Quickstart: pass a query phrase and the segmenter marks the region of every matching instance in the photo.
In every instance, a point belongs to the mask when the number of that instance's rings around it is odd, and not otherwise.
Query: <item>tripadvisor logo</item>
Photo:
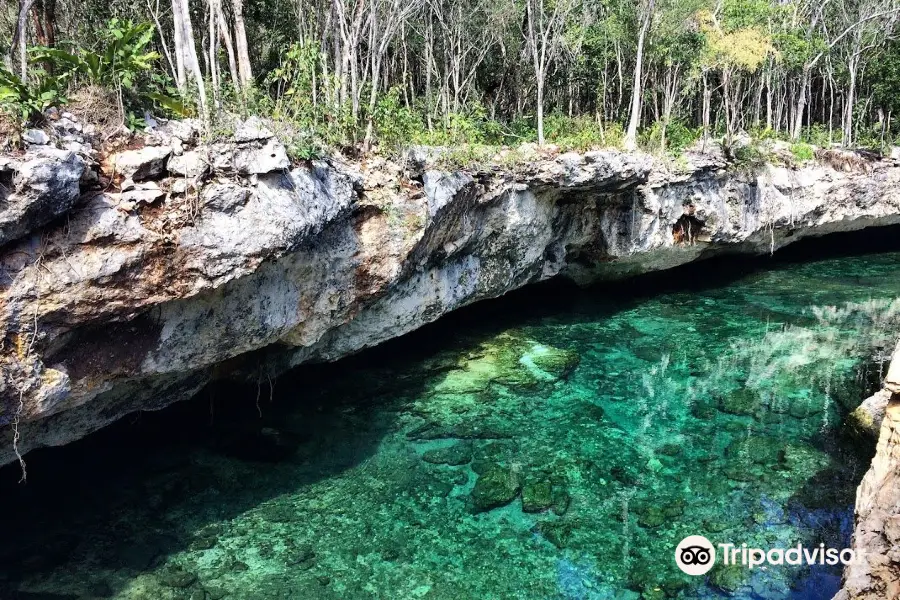
[[[825,548],[824,543],[814,548],[804,548],[801,543],[789,549],[775,548],[767,551],[759,548],[750,548],[745,544],[720,543],[716,546],[721,550],[722,565],[741,564],[752,570],[756,567],[776,565],[825,565],[834,566],[838,564],[849,565],[859,563],[862,558],[862,553],[849,549],[838,550],[833,548]],[[716,563],[716,549],[708,539],[702,536],[694,535],[684,538],[675,549],[675,561],[680,570],[689,575],[697,576],[707,573]]]
[[[716,554],[713,545],[707,538],[697,535],[693,535],[685,538],[679,543],[675,551],[675,561],[679,568],[686,574],[696,576],[705,574],[714,566],[716,559]]]

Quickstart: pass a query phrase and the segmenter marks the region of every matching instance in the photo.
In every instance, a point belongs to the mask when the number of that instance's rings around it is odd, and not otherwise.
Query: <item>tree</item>
[[[544,145],[544,97],[547,77],[550,66],[557,55],[563,42],[564,28],[568,17],[575,5],[575,0],[553,0],[550,6],[543,0],[525,0],[525,41],[531,59],[535,77],[536,93],[537,131],[539,145]]]
[[[637,3],[638,29],[635,64],[629,122],[624,142],[626,149],[634,149],[636,145],[637,130],[640,120],[641,113],[642,79],[642,73],[644,54],[644,45],[653,20],[656,6],[656,0],[641,0]]]
[[[753,27],[738,28],[730,31],[726,31],[713,13],[703,13],[701,17],[701,28],[705,35],[706,45],[703,59],[706,64],[720,73],[722,90],[723,112],[726,124],[726,145],[731,145],[741,120],[741,103],[743,84],[743,75],[755,73],[773,50],[771,42],[766,34]]]
[[[203,117],[207,120],[206,93],[204,79],[201,71],[194,38],[193,27],[191,21],[188,0],[172,0],[173,26],[174,31],[177,85],[182,94],[188,94],[189,78],[196,87],[197,95],[197,103]]]
[[[18,16],[16,22],[16,27],[10,49],[9,67],[11,70],[17,51],[20,69],[20,77],[23,81],[27,80],[28,65],[26,48],[27,44],[27,24],[28,14],[36,0],[19,0]]]
[[[247,40],[246,28],[243,11],[243,0],[232,0],[234,27],[235,45],[237,52],[237,65],[241,83],[244,89],[252,85],[253,81],[252,67]]]

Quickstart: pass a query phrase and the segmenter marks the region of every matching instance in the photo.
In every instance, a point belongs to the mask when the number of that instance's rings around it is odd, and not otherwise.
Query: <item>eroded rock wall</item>
[[[845,568],[843,588],[834,600],[880,600],[900,598],[900,343],[898,343],[880,397],[886,397],[875,456],[857,491],[856,506],[856,519],[852,545],[854,549],[861,558],[858,562]]]
[[[532,160],[513,168],[447,172],[413,160],[405,166],[376,158],[352,164],[340,159],[290,164],[282,144],[256,120],[239,126],[231,140],[202,144],[190,123],[172,123],[118,152],[84,154],[85,165],[102,165],[73,208],[54,220],[30,223],[16,240],[0,247],[0,367],[0,464],[14,460],[11,424],[19,423],[18,451],[72,441],[132,411],[156,409],[194,394],[211,380],[228,376],[260,380],[306,361],[334,360],[416,329],[460,307],[559,275],[584,283],[668,268],[722,252],[767,253],[804,236],[900,223],[900,166],[889,160],[834,167],[823,163],[738,169],[711,155],[689,155],[679,169],[646,155],[604,151],[576,154],[535,153]],[[44,151],[35,147],[23,160]]]

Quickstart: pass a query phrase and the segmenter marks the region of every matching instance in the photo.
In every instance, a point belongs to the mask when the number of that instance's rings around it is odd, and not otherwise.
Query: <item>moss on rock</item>
[[[520,484],[518,475],[509,469],[494,465],[485,469],[478,477],[470,495],[473,511],[478,512],[483,512],[509,504],[518,496],[520,489]]]

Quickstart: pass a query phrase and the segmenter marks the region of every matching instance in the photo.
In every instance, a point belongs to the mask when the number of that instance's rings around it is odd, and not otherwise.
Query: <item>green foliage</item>
[[[815,146],[824,147],[829,147],[833,141],[841,141],[842,133],[839,129],[830,133],[825,125],[815,123],[812,127],[808,127],[803,130],[802,138],[807,143]]]
[[[33,122],[41,119],[43,111],[48,108],[65,102],[64,92],[66,77],[61,75],[51,75],[41,68],[32,69],[31,77],[26,81],[0,66],[0,104],[16,114],[24,122]]]
[[[422,130],[415,138],[417,143],[433,145],[452,146],[466,144],[499,144],[506,143],[509,136],[509,131],[505,129],[498,123],[488,118],[486,109],[479,103],[475,102],[461,111],[448,114],[446,118],[437,120],[431,131]]]
[[[453,147],[442,153],[439,157],[437,163],[439,167],[450,170],[461,169],[472,170],[477,171],[487,169],[493,161],[497,148],[478,144],[467,144]]]
[[[263,89],[255,88],[245,91],[244,96],[234,100],[242,104],[244,114],[250,113],[272,115],[274,119],[286,122],[306,132],[304,141],[298,144],[298,153],[306,158],[318,155],[322,146],[340,147],[353,145],[359,136],[358,122],[353,119],[350,101],[337,105],[331,99],[337,96],[338,82],[332,78],[317,77],[319,47],[312,43],[291,43],[281,52],[279,64],[266,75]]]
[[[308,161],[322,158],[326,154],[317,140],[313,136],[301,134],[284,140],[287,153],[290,159],[294,161]]]
[[[680,120],[674,120],[667,125],[665,132],[665,151],[670,154],[676,156],[680,154],[699,139],[702,134],[702,128],[694,128],[690,127]],[[662,123],[657,121],[643,131],[639,139],[640,145],[648,151],[655,152],[660,150],[662,143]]]
[[[547,140],[559,146],[562,150],[567,151],[571,150],[583,152],[594,147],[613,145],[607,141],[605,132],[595,119],[588,116],[577,117],[573,118],[561,115],[549,115],[545,120],[545,133]],[[615,142],[621,142],[621,139],[616,139]]]
[[[175,97],[166,77],[153,68],[161,55],[147,47],[152,43],[155,30],[151,22],[136,23],[111,19],[101,37],[104,47],[100,52],[81,47],[70,52],[59,48],[36,47],[31,49],[31,59],[42,64],[50,65],[53,71],[66,80],[73,79],[81,83],[99,86],[106,90],[122,94],[125,107],[129,113],[127,118],[132,125],[140,127],[140,119],[132,113],[140,108],[154,103],[176,114],[183,115],[188,112],[187,105]]]
[[[736,167],[746,169],[756,169],[764,165],[768,160],[768,154],[758,143],[752,143],[733,148],[732,152],[732,156]]]
[[[376,134],[380,145],[393,151],[397,151],[408,145],[414,137],[423,131],[422,121],[417,114],[402,102],[400,96],[402,90],[398,87],[394,87],[381,97],[376,106],[374,118]]]
[[[120,86],[131,91],[147,71],[151,70],[155,61],[161,57],[157,52],[146,50],[154,35],[154,26],[149,23],[120,22],[117,18],[109,22],[104,38],[106,45],[102,52],[95,52],[81,47],[72,52],[67,52],[61,49],[40,47],[32,49],[32,56],[35,60],[52,62],[62,70],[68,69],[76,76],[85,77],[88,82],[110,89]]]
[[[790,145],[790,151],[796,161],[801,162],[812,160],[815,158],[815,152],[813,146],[801,142]]]
[[[874,102],[886,112],[890,112],[895,115],[900,116],[900,42],[895,41],[873,60],[866,77],[872,88]]]

